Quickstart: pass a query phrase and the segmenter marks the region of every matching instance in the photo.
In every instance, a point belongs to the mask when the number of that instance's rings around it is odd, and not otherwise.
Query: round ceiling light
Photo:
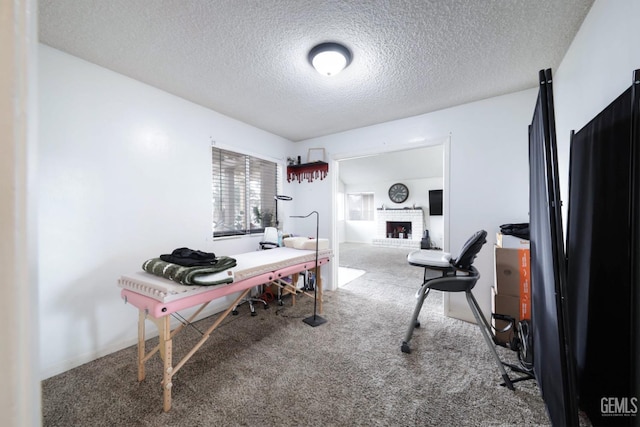
[[[309,53],[309,61],[316,70],[320,73],[327,76],[333,76],[339,73],[351,63],[351,53],[348,48],[340,44],[330,42],[328,43],[323,43],[314,47]]]

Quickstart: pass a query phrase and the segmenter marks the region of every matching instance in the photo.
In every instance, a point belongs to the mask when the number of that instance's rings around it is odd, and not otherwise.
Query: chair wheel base
[[[407,353],[407,354],[411,353],[411,350],[407,342],[403,342],[401,346],[401,350],[403,353]]]

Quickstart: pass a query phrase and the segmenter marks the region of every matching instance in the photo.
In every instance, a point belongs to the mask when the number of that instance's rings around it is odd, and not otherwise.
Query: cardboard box
[[[497,232],[496,238],[497,246],[501,248],[522,249],[530,249],[530,241],[525,239],[520,238],[512,235],[507,235]]]
[[[500,248],[496,246],[494,250],[495,268],[495,281],[496,293],[503,295],[520,296],[520,260],[521,254],[519,249],[510,249]]]
[[[519,297],[507,295],[501,295],[497,293],[495,287],[491,287],[492,297],[492,313],[494,313],[511,316],[516,320],[516,324],[520,319],[520,301]],[[496,320],[492,318],[491,322],[496,331],[495,332],[496,340],[500,343],[505,344],[509,343],[514,332],[513,328],[505,332],[497,332],[503,329],[510,323],[500,320]]]
[[[531,292],[530,269],[530,249],[512,249],[495,247],[495,291],[497,295],[510,296],[519,298],[520,302],[519,318],[524,319],[530,319],[531,315]]]

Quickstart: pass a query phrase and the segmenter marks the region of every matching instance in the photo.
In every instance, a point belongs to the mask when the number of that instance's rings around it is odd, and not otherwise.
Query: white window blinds
[[[357,221],[374,221],[374,193],[356,193],[356,194],[347,194],[348,216],[348,220]]]
[[[213,236],[216,237],[257,233],[263,233],[265,227],[275,226],[275,197],[278,186],[279,168],[277,163],[238,153],[212,147],[213,195]]]

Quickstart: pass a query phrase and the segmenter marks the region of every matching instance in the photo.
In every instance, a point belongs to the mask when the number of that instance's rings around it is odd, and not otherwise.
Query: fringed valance
[[[324,179],[328,173],[328,163],[321,161],[314,162],[296,165],[287,166],[287,181],[290,182],[295,179],[299,182],[306,180],[311,183],[315,179]]]

